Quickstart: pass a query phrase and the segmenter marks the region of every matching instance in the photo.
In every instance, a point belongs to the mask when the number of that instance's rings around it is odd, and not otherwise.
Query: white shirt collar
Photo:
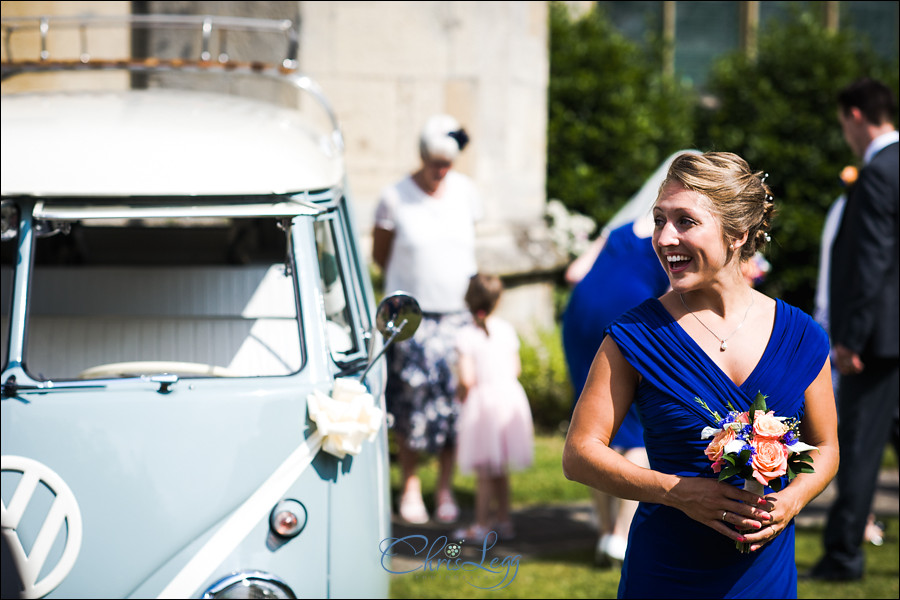
[[[890,144],[900,141],[900,132],[895,130],[893,131],[882,134],[874,139],[868,146],[865,152],[863,160],[863,165],[868,165],[876,153]]]

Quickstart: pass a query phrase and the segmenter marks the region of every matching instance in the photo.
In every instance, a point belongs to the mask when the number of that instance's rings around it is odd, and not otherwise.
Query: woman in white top
[[[480,200],[471,179],[451,169],[453,162],[468,142],[468,135],[450,115],[435,115],[428,120],[420,136],[421,165],[418,170],[383,190],[376,209],[373,237],[373,260],[384,271],[386,292],[404,291],[416,298],[423,312],[423,319],[413,338],[388,349],[387,407],[393,418],[403,482],[399,507],[400,517],[411,523],[427,523],[429,516],[423,501],[417,468],[420,451],[439,456],[439,474],[436,492],[436,518],[445,523],[456,521],[459,513],[452,491],[457,420],[459,405],[456,395],[456,332],[471,321],[464,299],[470,277],[476,273],[474,222],[480,217]]]

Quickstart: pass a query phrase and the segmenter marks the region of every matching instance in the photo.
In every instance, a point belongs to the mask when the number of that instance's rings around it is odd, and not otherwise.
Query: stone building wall
[[[365,237],[369,234],[379,189],[419,167],[418,132],[428,116],[442,111],[456,116],[473,139],[454,166],[474,179],[484,199],[485,217],[478,230],[480,267],[505,275],[508,289],[500,310],[524,329],[553,324],[551,274],[564,260],[550,241],[544,222],[545,194],[548,63],[548,2],[351,2],[300,2],[301,32],[300,66],[327,90],[341,120],[347,144],[348,171],[358,209],[358,226]]]
[[[474,180],[484,199],[484,218],[478,228],[478,258],[481,268],[504,275],[508,289],[499,310],[523,331],[553,326],[552,281],[565,262],[550,236],[544,221],[548,76],[548,1],[477,2],[335,1],[234,2],[190,1],[110,2],[3,2],[3,14],[100,14],[114,12],[164,13],[289,19],[300,24],[299,67],[321,85],[339,118],[345,141],[348,176],[364,252],[370,253],[373,216],[379,190],[419,167],[418,133],[429,115],[444,112],[454,115],[471,134],[471,142],[454,166]],[[170,38],[151,38],[154,51],[187,52],[189,34],[183,32]],[[230,51],[240,53],[243,39],[232,39]]]

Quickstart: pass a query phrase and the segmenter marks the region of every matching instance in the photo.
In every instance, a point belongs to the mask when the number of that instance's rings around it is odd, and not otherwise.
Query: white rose
[[[314,421],[323,437],[322,449],[342,459],[348,454],[356,456],[361,450],[363,440],[374,440],[383,420],[383,411],[375,405],[374,398],[360,382],[348,379],[336,379],[331,397],[317,390],[308,396],[308,411],[310,419]]]

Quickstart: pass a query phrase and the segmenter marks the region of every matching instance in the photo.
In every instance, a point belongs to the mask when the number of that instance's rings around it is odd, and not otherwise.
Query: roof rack
[[[87,32],[89,28],[129,26],[133,29],[196,29],[200,35],[201,45],[197,62],[212,62],[211,43],[215,35],[219,50],[216,62],[226,63],[230,60],[225,50],[228,33],[237,31],[281,34],[286,44],[284,59],[281,66],[287,69],[295,69],[298,46],[298,36],[291,20],[281,20],[203,15],[155,15],[107,15],[11,17],[2,19],[3,40],[6,59],[3,63],[4,68],[21,62],[13,57],[11,39],[14,33],[26,31],[39,31],[40,37],[39,62],[51,61],[48,45],[49,36],[59,30],[78,29],[80,34],[80,61],[84,63],[90,62],[91,55],[87,46]]]
[[[132,72],[244,72],[280,80],[313,96],[325,111],[332,125],[332,136],[340,151],[344,149],[343,138],[337,118],[321,87],[312,79],[298,71],[298,33],[291,20],[286,20],[200,15],[109,15],[8,17],[0,19],[5,56],[0,63],[0,81],[20,74],[42,72],[124,70]],[[128,57],[111,59],[107,58],[99,59],[93,57],[88,46],[88,30],[126,26],[132,30],[195,30],[200,38],[199,54],[192,58]],[[227,51],[227,40],[229,32],[244,32],[280,35],[285,49],[284,54],[278,63],[255,61],[233,61]],[[50,36],[57,32],[79,30],[79,53],[77,58],[54,58],[48,49]],[[18,33],[39,32],[40,49],[36,56],[17,58],[13,53],[12,37]],[[217,52],[214,60],[212,53],[214,46]]]

